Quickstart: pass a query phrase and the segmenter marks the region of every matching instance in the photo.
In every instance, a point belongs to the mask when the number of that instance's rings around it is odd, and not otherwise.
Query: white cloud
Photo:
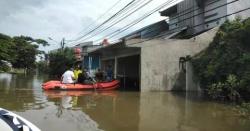
[[[88,25],[94,22],[95,19],[102,14],[114,4],[117,0],[1,0],[0,3],[0,32],[6,34],[13,36],[18,35],[25,35],[37,38],[48,39],[46,38],[51,37],[59,42],[63,37],[67,38],[76,38],[78,33]],[[109,32],[116,30],[122,27],[128,23],[132,20],[141,16],[145,13],[163,3],[167,1],[164,0],[155,0],[144,8],[123,21],[112,28]],[[129,30],[131,31],[137,29],[160,20],[161,18],[158,12],[134,27]],[[120,9],[131,0],[122,0],[112,11],[96,24],[101,22],[109,17]],[[55,44],[50,47],[52,49],[59,47]],[[104,34],[99,34],[100,35],[95,38],[106,35]]]

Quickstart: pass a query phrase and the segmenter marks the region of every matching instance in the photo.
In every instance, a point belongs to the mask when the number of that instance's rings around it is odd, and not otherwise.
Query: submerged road
[[[250,131],[250,120],[246,118],[240,117],[234,110],[233,106],[206,101],[198,94],[192,93],[151,92],[147,93],[133,92],[121,92],[117,91],[105,92],[62,91],[43,91],[41,88],[41,84],[48,79],[46,75],[18,75],[2,73],[0,75],[0,107],[10,110],[26,118],[36,125],[41,129],[45,131],[59,131],[63,130],[80,131],[136,131]]]

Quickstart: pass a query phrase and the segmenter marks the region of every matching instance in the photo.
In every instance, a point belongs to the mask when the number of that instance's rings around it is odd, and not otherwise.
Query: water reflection
[[[183,96],[178,95],[174,95],[171,93],[165,94],[167,93],[142,93],[140,100],[140,131],[160,130],[179,131],[232,131],[239,130],[246,131],[250,129],[250,121],[236,116],[235,112],[233,112],[232,107],[216,103],[205,101],[194,100],[194,95],[196,95],[192,93],[188,94],[183,94]]]
[[[49,78],[45,76],[32,75],[24,76],[20,75],[0,74],[0,107],[6,108],[23,116],[31,121],[43,130],[50,131],[70,130],[75,131],[96,131],[100,130],[113,131],[225,131],[246,131],[250,130],[250,120],[237,116],[231,106],[205,101],[200,94],[188,93],[153,92],[147,93],[110,91],[108,92],[101,92],[69,91],[43,91],[41,88],[41,84]]]
[[[98,112],[99,109],[104,110],[106,109],[99,108],[99,101],[107,98],[113,101],[117,96],[117,92],[94,92],[74,91],[44,91],[45,95],[47,96],[49,101],[54,101],[55,106],[57,106],[57,111],[54,115],[59,118],[66,116],[72,111],[81,111],[84,115],[84,119],[88,119],[88,121],[92,121],[91,123],[97,122],[98,124],[98,117],[96,120],[95,117],[99,111]],[[80,118],[74,114],[70,114],[74,120],[78,123],[82,121],[78,121]],[[111,104],[109,102],[105,102],[107,105]],[[87,129],[92,130],[92,127]],[[97,116],[104,116],[101,114]],[[97,123],[96,126],[98,128]],[[102,129],[104,128],[98,127],[100,128]],[[108,114],[107,111],[106,114]]]
[[[5,73],[2,73],[0,76],[0,87],[10,88],[11,80],[12,82],[12,77],[13,75]]]
[[[95,108],[97,104],[97,100],[98,101],[104,97],[109,97],[113,99],[114,101],[118,94],[116,93],[118,92],[102,92],[84,91],[44,91],[45,95],[47,96],[49,100],[54,101],[61,101],[60,106],[65,109],[72,109],[87,108],[85,109]]]

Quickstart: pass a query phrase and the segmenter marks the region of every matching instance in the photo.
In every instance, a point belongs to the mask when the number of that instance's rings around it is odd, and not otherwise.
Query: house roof
[[[205,6],[204,5],[207,0],[196,0],[197,3],[199,7]]]
[[[90,46],[94,45],[93,44],[93,41],[88,41],[90,42],[86,42],[80,43],[74,46],[77,47]]]
[[[125,47],[124,42],[120,41],[119,42],[112,44],[107,45],[105,46],[101,46],[101,47],[91,51],[92,52],[88,52],[88,53],[93,54],[99,53],[100,51],[112,49],[119,47],[124,47],[124,45]]]
[[[140,33],[144,31],[148,30],[152,28],[154,28],[158,26],[159,26],[163,27],[158,29],[158,30],[155,31],[162,31],[159,29],[168,30],[169,25],[168,24],[165,20],[162,20],[157,22],[144,27],[131,33],[127,35],[120,39],[128,39],[133,38],[140,37],[141,34]]]
[[[163,16],[169,16],[173,14],[177,13],[177,4],[167,9],[160,12],[160,15]]]
[[[180,3],[177,3],[171,7],[164,10],[160,12],[161,16],[171,16],[173,14],[177,13],[177,5]],[[197,3],[199,7],[204,6],[204,3],[208,0],[195,0]]]

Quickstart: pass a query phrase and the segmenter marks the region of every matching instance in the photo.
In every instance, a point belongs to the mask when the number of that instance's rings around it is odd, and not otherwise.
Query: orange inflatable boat
[[[119,87],[119,81],[117,80],[112,80],[114,81],[106,82],[99,82],[92,84],[82,84],[78,83],[74,84],[64,84],[60,82],[62,81],[49,81],[45,83],[42,84],[42,88],[45,90],[98,90],[100,91],[113,90]]]

